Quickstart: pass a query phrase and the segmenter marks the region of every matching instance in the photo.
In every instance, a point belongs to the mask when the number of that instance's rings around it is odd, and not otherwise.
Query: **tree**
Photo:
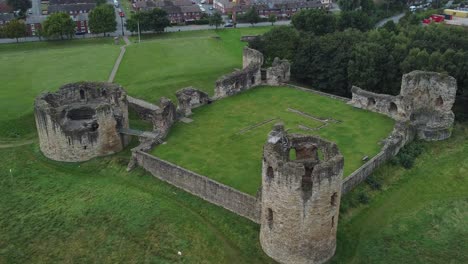
[[[72,38],[75,32],[75,28],[76,26],[75,22],[71,19],[69,15],[65,13],[53,13],[47,17],[43,24],[43,29],[45,36],[54,38],[59,36],[63,40],[65,36],[69,38]]]
[[[7,4],[10,6],[15,10],[20,10],[23,14],[25,13],[27,9],[31,8],[32,5],[31,0],[7,0]]]
[[[260,21],[260,16],[259,16],[257,11],[255,7],[256,6],[252,6],[244,15],[243,17],[246,21],[247,22],[251,24],[252,26]]]
[[[149,29],[155,32],[163,32],[166,27],[170,26],[170,22],[167,16],[166,10],[165,12],[164,10],[157,8],[150,10],[146,15],[146,18]]]
[[[287,26],[279,26],[274,28],[270,31],[259,37],[250,42],[249,45],[251,48],[256,49],[263,53],[265,60],[265,64],[271,64],[276,56],[277,57],[284,59],[292,60],[296,51],[297,46],[299,42],[299,33],[294,28]]]
[[[90,31],[95,34],[104,33],[104,37],[107,32],[112,32],[116,31],[117,24],[113,6],[109,5],[100,5],[91,10],[89,14],[89,23]]]
[[[270,14],[268,17],[268,21],[271,23],[272,27],[277,20],[277,18],[275,14]]]
[[[308,10],[304,10],[297,13],[293,16],[292,21],[293,26],[298,30],[313,33],[318,36],[334,32],[336,29],[336,17],[331,13],[329,13],[323,10],[313,9]]]
[[[341,11],[338,21],[338,29],[343,30],[347,29],[348,28],[354,28],[363,31],[367,31],[374,27],[373,26],[370,18],[365,12],[361,11],[343,11],[342,13]]]
[[[127,19],[126,28],[132,32],[138,32],[138,23],[139,25],[140,31],[146,31],[163,32],[166,27],[170,26],[170,22],[165,11],[158,8],[156,8],[149,11],[144,11],[132,14],[131,18]]]
[[[16,19],[11,21],[7,24],[4,27],[3,32],[4,30],[4,35],[8,38],[15,38],[17,42],[19,42],[18,38],[26,36],[26,25],[22,22]]]
[[[221,14],[217,12],[214,12],[209,18],[209,25],[212,26],[214,25],[216,28],[217,29],[223,22],[223,20]]]

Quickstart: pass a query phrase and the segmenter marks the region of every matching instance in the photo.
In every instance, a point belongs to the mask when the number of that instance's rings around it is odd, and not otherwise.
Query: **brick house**
[[[276,15],[280,19],[289,19],[296,13],[302,10],[313,9],[320,9],[325,7],[322,1],[330,1],[328,0],[312,0],[308,1],[304,0],[268,0],[270,1],[257,0],[253,2],[245,1],[238,4],[229,0],[214,0],[214,7],[224,14],[236,12],[237,15],[242,15],[254,5],[257,10],[259,15],[265,18],[272,14]]]
[[[15,16],[11,13],[6,13],[4,14],[0,13],[0,27],[2,27],[10,22],[10,21],[15,19]]]
[[[195,4],[193,4],[191,0],[155,0],[138,0],[133,5],[134,10],[151,10],[155,8],[159,8],[165,11],[168,15],[169,20],[173,24],[183,23],[198,20],[202,17],[202,12],[199,6]]]

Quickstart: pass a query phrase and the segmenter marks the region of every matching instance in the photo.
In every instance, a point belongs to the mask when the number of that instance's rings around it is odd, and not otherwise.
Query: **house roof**
[[[10,21],[14,19],[15,19],[14,15],[10,13],[5,13],[7,14],[0,14],[0,21]]]
[[[51,14],[51,13],[64,12],[68,13],[71,12],[78,12],[82,11],[84,12],[88,12],[96,6],[96,4],[94,3],[86,3],[82,4],[73,4],[53,5],[49,5],[48,8],[48,13]]]
[[[169,14],[181,13],[196,12],[201,12],[200,6],[194,4],[189,0],[172,0],[174,1],[167,0],[149,1],[137,1],[135,4],[136,7],[145,10],[150,10],[154,8],[159,8],[165,11]]]
[[[0,13],[2,14],[6,13],[10,13],[13,12],[13,8],[7,4],[6,0],[0,0]]]
[[[49,0],[49,5],[55,5],[72,4],[83,4],[88,3],[86,4],[96,3],[96,0]]]
[[[41,23],[45,21],[47,17],[46,15],[31,15],[26,18],[26,24],[37,24]]]

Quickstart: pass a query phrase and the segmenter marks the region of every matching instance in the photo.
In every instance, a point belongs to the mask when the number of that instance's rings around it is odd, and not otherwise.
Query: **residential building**
[[[167,12],[169,20],[173,24],[184,23],[194,21],[200,19],[203,13],[198,5],[192,3],[192,1],[188,0],[138,0],[133,5],[134,10],[151,10],[155,8],[159,8]]]

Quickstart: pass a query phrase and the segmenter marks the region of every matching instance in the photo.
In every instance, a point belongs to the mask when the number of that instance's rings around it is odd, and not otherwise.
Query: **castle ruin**
[[[384,114],[400,122],[409,122],[412,126],[416,128],[418,138],[426,140],[444,140],[451,136],[451,131],[454,121],[454,114],[451,109],[455,101],[457,86],[456,79],[450,76],[434,72],[414,71],[413,72],[403,75],[400,94],[396,96],[372,93],[361,89],[357,87],[352,87],[352,99],[349,103],[353,106]]]
[[[260,85],[279,85],[289,81],[290,77],[290,63],[286,60],[275,59],[271,67],[267,68],[262,68],[264,62],[264,58],[262,53],[256,50],[244,47],[243,54],[243,68],[227,75],[223,76],[216,81],[214,98],[218,99],[231,96]]]
[[[322,263],[328,260],[334,255],[336,246],[336,236],[340,205],[344,159],[335,143],[329,142],[315,136],[289,135],[285,132],[282,124],[277,124],[268,136],[268,140],[264,147],[263,158],[261,208],[261,221],[260,242],[265,253],[274,259],[282,263]]]
[[[39,138],[40,148],[44,155],[53,160],[71,162],[85,161],[95,157],[116,153],[129,143],[128,137],[119,133],[119,129],[128,128],[128,104],[125,91],[119,85],[105,83],[81,82],[64,85],[55,93],[44,93],[36,98],[34,109],[36,124]]]

